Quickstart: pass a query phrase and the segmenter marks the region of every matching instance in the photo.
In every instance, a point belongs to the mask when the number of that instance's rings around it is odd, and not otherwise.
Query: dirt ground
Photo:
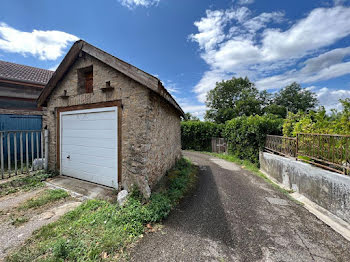
[[[31,236],[33,232],[43,226],[55,221],[64,214],[82,203],[76,199],[69,197],[54,202],[50,202],[42,206],[35,208],[23,209],[17,208],[30,199],[36,198],[41,195],[48,187],[42,188],[27,192],[19,192],[5,196],[0,197],[0,261],[2,261],[11,250],[19,246],[27,239]]]

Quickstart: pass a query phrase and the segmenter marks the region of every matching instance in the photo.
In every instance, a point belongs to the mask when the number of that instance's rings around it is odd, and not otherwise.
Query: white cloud
[[[133,9],[139,6],[144,7],[146,7],[155,6],[159,4],[160,0],[118,0],[122,5],[128,7],[129,9]]]
[[[239,22],[243,22],[250,12],[246,7],[242,7],[236,10],[231,9],[227,10],[217,10],[213,11],[209,10],[206,11],[206,17],[201,18],[201,20],[193,23],[198,29],[198,34],[192,34],[188,37],[193,41],[198,42],[200,48],[208,51],[214,48],[226,38],[224,31],[224,29],[228,22],[233,19],[237,20]]]
[[[179,98],[178,101],[181,107],[185,113],[190,113],[195,116],[201,118],[199,119],[203,119],[206,111],[207,109],[208,108],[204,105],[193,104],[193,103],[194,102],[187,98]]]
[[[319,81],[328,80],[340,76],[345,75],[350,73],[350,62],[343,62],[344,58],[350,56],[350,46],[345,48],[340,48],[329,51],[322,54],[316,57],[307,60],[303,62],[303,67],[299,70],[294,69],[286,72],[285,73],[264,78],[256,82],[258,88],[263,89],[273,89],[280,88],[289,84],[295,81],[301,83],[311,83]]]
[[[278,23],[283,21],[284,19],[284,14],[281,12],[264,13],[266,12],[263,13],[245,22],[244,25],[251,34],[256,32],[261,29],[266,27],[268,23],[273,21]]]
[[[79,39],[77,36],[60,31],[56,31],[54,30],[50,31],[34,30],[31,32],[24,32],[11,27],[4,23],[0,23],[0,49],[6,52],[17,53],[24,55],[28,55],[29,54],[37,57],[41,60],[55,60],[59,57],[63,55],[65,48],[71,43]]]
[[[341,48],[329,51],[325,48],[350,35],[350,7],[337,6],[330,8],[317,8],[313,10],[304,18],[296,22],[284,31],[274,26],[285,21],[283,13],[279,12],[263,13],[253,17],[249,9],[245,7],[234,9],[207,11],[206,16],[194,23],[199,32],[190,36],[193,41],[197,42],[201,51],[201,56],[211,69],[203,74],[202,78],[193,90],[197,93],[198,100],[203,102],[208,91],[215,87],[215,82],[233,76],[247,76],[257,83],[258,87],[262,89],[280,88],[293,82],[310,83],[329,79],[350,73],[350,63],[345,58],[350,54],[350,48]],[[240,19],[236,18],[238,13],[244,14]]]
[[[212,70],[214,71],[209,71],[205,72],[199,83],[196,86],[194,91],[199,95],[197,97],[200,102],[204,103],[206,99],[206,96],[207,92],[215,87],[216,82],[220,82],[220,81],[229,79],[231,77],[220,71],[218,71]]]
[[[251,4],[255,2],[255,0],[239,0],[238,3],[238,4],[243,5],[247,5]]]
[[[318,8],[313,10],[306,18],[301,20],[291,27],[289,30],[282,32],[276,29],[267,29],[263,34],[262,47],[262,51],[265,60],[272,61],[280,59],[297,58],[302,57],[309,53],[311,53],[318,49],[332,44],[350,34],[350,25],[349,21],[350,15],[350,8],[339,6],[332,8]]]
[[[311,86],[307,88],[316,93],[321,105],[323,105],[328,112],[332,109],[337,109],[338,111],[342,110],[342,106],[338,99],[341,99],[350,98],[350,90],[342,90],[344,89],[337,90],[333,90],[325,87],[321,88],[315,86]]]

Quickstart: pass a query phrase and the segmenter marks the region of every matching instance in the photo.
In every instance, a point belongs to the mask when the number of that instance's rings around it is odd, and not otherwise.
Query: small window
[[[93,91],[93,66],[89,66],[89,67],[78,69],[78,90],[80,94],[85,93],[92,93]]]

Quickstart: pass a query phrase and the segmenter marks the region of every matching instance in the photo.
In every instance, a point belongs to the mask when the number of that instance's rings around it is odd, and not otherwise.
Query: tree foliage
[[[311,92],[310,90],[304,89],[297,83],[295,82],[290,85],[280,90],[276,95],[274,99],[274,104],[282,107],[286,108],[288,112],[297,113],[298,111],[302,111],[306,112],[307,110],[312,109],[316,106],[318,101],[316,97],[315,93]]]
[[[298,113],[294,113],[290,112],[287,117],[284,123],[283,128],[283,134],[286,136],[296,136],[297,133],[310,133],[333,134],[340,134],[338,135],[350,134],[350,99],[348,98],[344,100],[339,100],[342,104],[343,109],[340,113],[333,109],[332,114],[328,115],[324,107],[320,107],[317,111],[311,111],[307,113],[299,111]]]
[[[259,92],[253,83],[247,78],[233,78],[229,80],[216,83],[216,87],[207,93],[206,105],[210,109],[206,111],[205,119],[217,123],[223,123],[236,117],[243,116],[273,114],[283,118],[287,117],[287,112],[297,113],[299,111],[307,111],[314,108],[318,102],[315,93],[303,88],[295,82],[288,86],[287,86],[274,95],[266,91],[267,90]]]
[[[182,121],[199,121],[201,120],[197,117],[188,112],[186,114],[185,112],[184,119],[183,117]]]
[[[211,121],[218,123],[224,123],[233,118],[245,115],[248,116],[257,114],[261,114],[262,104],[262,100],[261,96],[265,95],[260,93],[252,82],[247,78],[233,78],[230,80],[218,82],[215,88],[208,92],[206,101],[206,105],[210,109],[206,112],[205,119]]]

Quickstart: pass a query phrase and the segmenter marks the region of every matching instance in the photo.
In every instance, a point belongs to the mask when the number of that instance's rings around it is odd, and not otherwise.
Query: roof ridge
[[[184,112],[176,101],[158,78],[123,60],[118,58],[111,54],[83,40],[77,40],[72,46],[48,82],[37,100],[39,105],[43,105],[59,81],[65,74],[71,65],[77,58],[82,51],[90,55],[111,67],[153,91],[157,93],[173,106],[183,117]]]
[[[95,46],[84,40],[81,39],[76,42],[82,42],[83,44],[87,44],[93,47],[106,54],[107,55],[111,56],[116,59],[130,66],[134,67],[139,70],[148,75],[160,81],[161,80],[157,77],[147,72],[132,64],[124,60],[119,58],[112,54],[100,48]]]

